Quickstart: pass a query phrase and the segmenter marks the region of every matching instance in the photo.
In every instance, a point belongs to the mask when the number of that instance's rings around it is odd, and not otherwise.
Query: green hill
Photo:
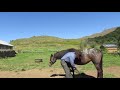
[[[64,39],[56,37],[50,36],[32,36],[34,37],[20,39],[12,40],[10,43],[15,46],[15,49],[18,50],[49,50],[47,49],[52,50],[59,50],[65,48],[69,48],[74,47],[75,48],[79,46],[80,42],[80,40],[78,39]]]
[[[91,41],[89,42],[94,41],[99,44],[106,43],[117,43],[117,42],[120,38],[120,27],[117,27],[115,30],[103,36],[100,36],[92,38],[88,38],[88,41]]]
[[[96,42],[97,44],[108,43],[116,43],[120,35],[120,27],[113,27],[115,28],[108,29],[103,31],[103,32],[91,35],[91,36],[84,37],[79,39],[64,39],[56,37],[50,36],[35,36],[28,38],[24,38],[20,39],[12,40],[10,43],[15,46],[15,50],[35,50],[33,51],[38,50],[49,50],[53,51],[69,48],[76,48],[78,49],[80,45],[81,40],[86,40],[84,41],[88,40],[90,42]]]

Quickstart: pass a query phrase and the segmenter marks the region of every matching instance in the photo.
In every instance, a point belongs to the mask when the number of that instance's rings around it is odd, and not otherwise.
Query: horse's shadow
[[[79,73],[81,74],[76,74],[75,73],[74,78],[95,78],[95,77],[88,75],[84,73]],[[65,77],[65,74],[52,74],[50,77],[63,76]]]
[[[96,78],[94,76],[88,75],[84,73],[79,73],[81,74],[75,74],[75,78]]]

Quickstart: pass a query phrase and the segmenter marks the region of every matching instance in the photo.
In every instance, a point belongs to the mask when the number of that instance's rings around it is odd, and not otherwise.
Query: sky
[[[66,39],[75,39],[90,35],[96,33],[102,32],[103,30],[108,29],[114,27],[120,26],[120,12],[0,12],[0,40],[7,41],[5,42],[10,42],[10,40],[14,40],[22,38],[28,38],[34,36],[41,36],[45,35],[49,36],[53,36]]]

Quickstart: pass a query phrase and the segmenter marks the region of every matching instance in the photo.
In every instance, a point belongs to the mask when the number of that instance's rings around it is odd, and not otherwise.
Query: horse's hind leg
[[[95,66],[97,70],[97,78],[103,78],[103,72],[101,63],[94,63]]]
[[[103,78],[103,71],[100,66],[97,66],[97,71],[98,73],[97,78]]]

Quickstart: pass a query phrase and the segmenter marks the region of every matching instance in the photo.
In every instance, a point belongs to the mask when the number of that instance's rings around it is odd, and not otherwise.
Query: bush
[[[104,52],[102,53],[107,53],[107,49],[102,45],[101,44],[100,49]]]
[[[80,43],[80,50],[82,50],[88,47],[87,42],[84,40],[83,39]]]

